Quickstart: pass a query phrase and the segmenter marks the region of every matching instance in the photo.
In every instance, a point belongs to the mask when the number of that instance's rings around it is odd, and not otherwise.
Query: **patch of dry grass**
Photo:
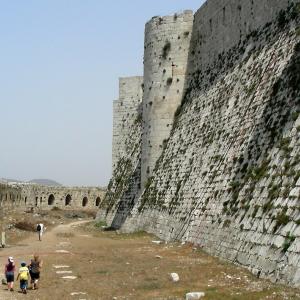
[[[14,226],[15,226],[15,228],[25,231],[29,231],[33,232],[36,231],[36,224],[30,223],[32,222],[24,221],[19,221],[21,222],[17,222]]]
[[[56,246],[58,238],[73,238],[69,242],[72,255],[48,255],[51,244],[47,245],[46,254],[43,258],[45,266],[41,283],[41,288],[38,292],[41,300],[55,299],[70,299],[70,292],[78,289],[79,284],[88,294],[89,299],[111,299],[115,297],[122,299],[135,300],[153,299],[167,300],[184,299],[186,293],[193,291],[202,291],[206,293],[205,300],[255,300],[259,299],[280,300],[286,299],[293,300],[300,299],[300,291],[289,287],[273,284],[268,281],[258,279],[246,270],[216,258],[210,256],[200,249],[188,244],[183,245],[179,243],[155,244],[151,241],[157,238],[142,231],[131,234],[124,234],[114,231],[107,232],[95,227],[95,222],[89,222],[73,228],[73,227],[54,233],[51,240],[51,231],[41,245],[45,246],[46,241]],[[78,276],[78,281],[67,281],[62,283],[50,266],[59,264],[70,265],[74,275]],[[32,228],[33,224],[38,219],[19,218],[22,228]],[[174,283],[169,279],[172,272],[179,273],[180,282]],[[50,213],[46,220],[42,217],[43,223],[51,221],[50,215],[59,213],[63,216],[66,212],[55,211]],[[27,231],[23,231],[23,236]]]
[[[75,236],[75,234],[71,232],[60,232],[56,234],[57,237],[66,238],[71,238]]]

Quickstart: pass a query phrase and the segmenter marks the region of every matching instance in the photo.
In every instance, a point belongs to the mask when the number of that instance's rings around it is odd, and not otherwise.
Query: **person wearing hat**
[[[17,280],[20,279],[20,288],[22,292],[22,293],[27,294],[28,281],[29,277],[29,270],[27,266],[26,267],[26,262],[21,262],[21,268],[19,270],[18,277],[17,275]]]
[[[5,274],[7,282],[8,288],[8,290],[13,291],[14,279],[15,266],[13,257],[9,256],[11,257],[8,257],[8,262],[5,266]]]

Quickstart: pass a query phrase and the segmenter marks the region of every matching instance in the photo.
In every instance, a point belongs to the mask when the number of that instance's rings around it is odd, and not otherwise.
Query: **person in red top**
[[[8,288],[8,290],[13,291],[14,279],[15,266],[14,262],[13,257],[9,257],[8,259],[8,263],[5,266],[5,274],[7,282]]]

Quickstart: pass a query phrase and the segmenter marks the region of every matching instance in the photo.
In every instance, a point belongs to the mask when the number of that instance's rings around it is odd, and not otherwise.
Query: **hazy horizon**
[[[2,116],[0,120],[2,143],[0,159],[0,178],[10,178],[23,181],[42,178],[54,180],[65,185],[91,185],[103,186],[107,184],[111,174],[112,108],[112,101],[118,97],[118,77],[143,75],[144,24],[155,15],[169,15],[185,9],[197,10],[205,1],[188,0],[143,2],[135,0],[118,2],[112,1],[49,0],[41,2],[36,0],[22,1],[0,1],[1,7],[0,15],[1,21],[0,34],[2,38],[1,56],[0,61],[2,71],[0,77],[1,83],[0,96]]]

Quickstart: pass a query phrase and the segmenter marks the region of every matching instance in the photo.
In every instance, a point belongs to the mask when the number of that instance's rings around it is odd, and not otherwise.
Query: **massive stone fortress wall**
[[[0,207],[4,206],[8,206],[7,207],[19,205],[22,201],[21,188],[17,188],[9,186],[10,185],[0,183]]]
[[[130,135],[130,131],[139,116],[141,117],[142,109],[141,111],[143,77],[139,76],[134,77],[119,78],[119,99],[114,101],[113,106],[113,140],[112,159],[113,169],[115,168],[120,158],[126,155],[127,150],[127,146],[126,140]]]
[[[235,46],[240,45],[245,40],[248,35],[262,27],[276,18],[280,10],[284,9],[292,3],[298,2],[294,0],[263,0],[259,1],[255,0],[248,1],[240,0],[208,0],[195,14],[193,30],[193,35],[190,47],[189,65],[188,69],[192,74],[195,70],[204,69],[209,65],[214,64],[221,54],[232,50]],[[251,47],[251,42],[248,46]]]
[[[113,129],[114,133],[113,142],[113,176],[109,183],[107,192],[101,205],[106,209],[101,211],[101,218],[108,218],[108,211],[112,218],[108,221],[114,224],[123,223],[123,216],[126,217],[127,213],[139,197],[140,183],[140,167],[142,131],[142,103],[143,77],[129,77],[120,79],[119,89],[120,99],[114,102],[114,116]],[[115,220],[112,216],[117,216]]]
[[[190,40],[192,35],[193,15],[192,11],[186,11],[181,14],[176,14],[172,16],[160,17],[155,17],[146,24],[145,32],[144,77],[143,112],[142,164],[141,167],[141,184],[143,186],[151,175],[156,162],[162,151],[164,140],[168,138],[172,127],[174,114],[178,106],[181,102],[183,93],[188,59]]]
[[[168,137],[173,124],[173,116],[178,106],[181,102],[185,83],[190,40],[192,35],[193,14],[191,10],[182,13],[164,17],[154,17],[146,24],[145,35],[145,44],[143,96],[142,103],[138,101],[132,102],[132,94],[137,90],[136,78],[142,81],[142,77],[124,78],[128,83],[126,87],[120,80],[120,95],[129,100],[127,105],[121,107],[121,99],[114,103],[114,127],[113,150],[113,176],[108,186],[108,191],[102,204],[103,208],[99,213],[99,218],[104,218],[115,227],[120,227],[139,197],[142,190],[151,174],[157,159],[161,154],[165,141]]]
[[[114,101],[114,115],[113,130],[114,134],[113,141],[113,176],[109,183],[107,192],[102,203],[106,210],[101,210],[102,218],[106,218],[109,211],[111,216],[116,215],[118,216],[115,222],[111,218],[110,223],[122,222],[123,218],[127,213],[127,208],[124,209],[124,214],[120,214],[120,208],[123,208],[123,203],[127,207],[132,206],[138,198],[140,186],[140,164],[141,150],[142,128],[142,103],[143,81],[143,77],[126,77],[119,80],[119,100]],[[117,203],[114,199],[118,199]]]
[[[54,187],[35,185],[26,185],[22,187],[22,197],[24,200],[26,206],[31,206],[43,208],[45,209],[54,207],[55,206],[62,208],[95,208],[99,206],[104,197],[105,190],[100,188],[94,187]]]
[[[36,207],[46,209],[50,209],[54,207],[67,208],[97,208],[101,203],[104,197],[105,191],[104,189],[95,187],[54,187],[31,184],[17,184],[13,185],[1,185],[0,192],[0,205],[3,207]]]
[[[298,286],[300,285],[300,210],[299,206],[300,192],[300,147],[299,143],[300,123],[300,52],[299,35],[300,5],[295,1],[257,1],[218,1],[210,0],[195,14],[188,58],[187,76],[183,87],[185,93],[175,115],[169,137],[158,150],[154,146],[147,149],[153,157],[158,154],[158,159],[146,185],[141,185],[140,197],[132,202],[125,195],[131,195],[135,190],[130,189],[130,184],[124,184],[127,190],[120,191],[105,215],[108,221],[125,231],[146,230],[168,240],[185,240],[203,246],[206,251],[247,267],[257,275]],[[151,72],[145,69],[145,88],[143,101],[147,99],[147,86],[151,86]],[[150,118],[144,117],[143,134],[147,134],[148,126],[155,127],[156,123],[150,123]],[[143,174],[149,165],[149,160],[141,159]],[[152,99],[162,96],[158,88]],[[145,142],[143,138],[142,157]],[[158,117],[163,118],[159,110]],[[152,132],[159,132],[159,127]]]

